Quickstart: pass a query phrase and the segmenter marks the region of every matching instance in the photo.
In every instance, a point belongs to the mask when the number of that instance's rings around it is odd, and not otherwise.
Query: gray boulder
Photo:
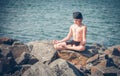
[[[52,72],[52,71],[49,67],[49,66],[44,64],[39,61],[40,62],[38,62],[30,67],[29,69],[24,72],[21,76],[56,76],[54,72]]]
[[[10,49],[11,46],[9,45],[4,44],[0,44],[0,75],[2,75],[6,73],[9,73],[14,71],[14,68],[17,63],[16,63],[13,55]]]
[[[38,60],[38,59],[33,56],[30,54],[26,52],[23,52],[19,58],[18,56],[15,60],[18,65],[20,65],[31,64],[31,65],[39,61]]]
[[[114,66],[117,66],[115,67],[120,69],[120,45],[116,45],[116,46],[109,47],[106,51],[105,49],[105,54],[107,54],[109,58],[111,58],[113,60]]]
[[[20,57],[23,52],[29,52],[29,49],[27,45],[16,45],[12,46],[8,49],[11,50],[12,53],[15,59],[18,57]]]
[[[120,70],[114,67],[107,67],[99,65],[95,66],[92,66],[91,71],[91,75],[89,76],[119,76],[120,74]]]
[[[42,63],[46,62],[50,62],[56,52],[56,50],[55,50],[51,41],[33,41],[35,42],[30,42],[26,44],[31,47],[32,45],[32,48],[31,55],[35,56],[38,60],[44,62]]]
[[[83,74],[75,68],[76,67],[66,61],[62,59],[58,59],[56,60],[49,65],[51,67],[49,68],[53,68],[52,69],[56,75],[57,76],[83,76]]]
[[[9,38],[7,37],[4,37],[0,38],[0,44],[4,44],[11,45],[16,41],[17,41],[19,40]]]
[[[20,44],[22,43],[16,45],[16,43],[15,45],[13,40],[12,42],[12,39],[7,38],[4,40],[1,39],[0,48],[0,76],[6,74],[13,73],[17,70],[19,70],[19,65],[17,64],[21,63],[19,64],[23,63],[22,64],[26,62],[27,57],[23,57],[27,55],[25,54],[29,52],[28,46],[24,44]]]
[[[118,46],[114,46],[110,47],[104,51],[104,55],[103,55],[102,60],[100,56],[99,58],[100,64],[99,62],[96,66],[92,66],[91,69],[91,75],[89,76],[98,76],[96,75],[103,76],[119,76],[120,74],[120,45],[116,45]]]

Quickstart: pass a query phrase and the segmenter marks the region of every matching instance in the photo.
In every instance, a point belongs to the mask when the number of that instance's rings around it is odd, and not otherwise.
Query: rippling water
[[[83,15],[84,18],[83,23],[87,25],[88,29],[87,34],[87,44],[96,43],[105,44],[103,45],[110,46],[120,44],[120,34],[119,30],[120,26],[120,9],[119,4],[120,6],[120,0],[0,0],[0,37],[9,37],[13,38],[18,39],[24,42],[28,42],[34,40],[47,40],[60,39],[64,38],[67,34],[68,32],[69,26],[73,23],[72,14],[74,11],[81,11]]]

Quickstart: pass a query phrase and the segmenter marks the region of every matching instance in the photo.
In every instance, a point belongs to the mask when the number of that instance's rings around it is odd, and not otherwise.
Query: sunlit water
[[[18,39],[24,42],[27,42],[35,40],[47,40],[60,39],[64,38],[67,34],[69,30],[68,30],[70,25],[73,24],[72,13],[75,11],[81,11],[83,15],[84,18],[83,23],[88,26],[87,31],[87,44],[98,43],[103,44],[106,46],[110,46],[120,44],[120,31],[119,33],[120,25],[120,0],[0,0],[0,37],[10,37],[16,39]]]

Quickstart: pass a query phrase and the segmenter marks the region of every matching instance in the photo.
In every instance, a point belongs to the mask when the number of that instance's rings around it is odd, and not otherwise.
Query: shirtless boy
[[[69,32],[67,36],[61,40],[53,40],[54,48],[57,50],[65,50],[66,49],[80,51],[84,51],[85,50],[86,40],[86,35],[87,29],[86,25],[85,25],[82,23],[83,17],[81,13],[79,12],[74,12],[73,15],[74,20],[74,24],[70,26]],[[67,41],[71,39],[72,36],[72,40],[71,41]]]

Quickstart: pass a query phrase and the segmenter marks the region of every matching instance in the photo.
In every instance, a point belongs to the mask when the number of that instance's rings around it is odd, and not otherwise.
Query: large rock
[[[43,62],[50,62],[54,55],[55,55],[56,51],[53,46],[52,42],[50,41],[33,41],[35,42],[30,42],[26,44],[31,47],[32,45],[32,48],[31,55],[35,56],[37,59]]]
[[[56,76],[54,72],[52,72],[52,71],[49,67],[49,66],[44,64],[40,62],[37,62],[37,63],[33,65],[21,75],[24,76]]]
[[[0,76],[41,76],[89,76],[109,76],[115,75],[113,76],[119,76],[120,74],[120,70],[119,72],[120,66],[120,45],[116,46],[110,47],[108,49],[103,46],[99,44],[95,44],[87,46],[85,51],[79,52],[72,50],[67,50],[57,51],[55,50],[51,41],[33,41],[25,44],[19,41],[16,41],[12,39],[8,38],[0,38]]]
[[[15,65],[17,64],[15,61],[15,60],[12,53],[10,49],[11,46],[9,45],[1,44],[0,47],[0,56],[1,54],[0,59],[0,75],[2,75],[6,73],[14,72]]]
[[[120,69],[120,45],[116,45],[116,46],[109,47],[105,52],[113,61],[116,67]]]
[[[0,44],[5,44],[12,45],[15,41],[19,41],[18,40],[5,37],[1,37],[3,38],[0,38]]]
[[[26,59],[28,59],[26,56],[26,54],[24,55],[23,56],[24,52],[28,53],[29,51],[28,46],[24,44],[19,43],[18,45],[18,42],[16,46],[16,42],[15,44],[13,40],[12,42],[12,39],[7,39],[7,38],[4,40],[2,40],[0,45],[0,75],[9,74],[9,73],[13,73],[17,70],[19,70],[19,67],[16,66],[19,66],[19,62],[21,64],[22,62],[22,64],[26,62]],[[10,45],[9,43],[10,41]],[[3,44],[2,42],[3,41]],[[23,57],[24,56],[26,57]],[[30,58],[29,59],[30,61]]]
[[[11,46],[9,50],[11,50],[12,53],[15,59],[18,57],[20,57],[23,52],[29,52],[29,49],[27,45],[13,45],[15,46]]]
[[[31,67],[32,66],[28,64],[26,65],[18,66],[19,69],[17,70],[13,73],[5,75],[6,76],[22,76],[23,73]]]
[[[57,76],[83,76],[83,74],[76,69],[73,65],[62,59],[58,59],[56,60],[49,65],[51,67],[49,68],[53,68],[52,69],[56,75]]]
[[[96,61],[97,59],[98,61],[99,55],[98,56],[99,51],[100,53],[104,53],[103,52],[106,48],[103,46],[99,44],[92,44],[94,45],[86,46],[86,49],[85,50],[80,52],[72,50],[66,50],[58,51],[58,53],[59,57],[68,61],[74,64],[76,67],[81,68],[79,67],[78,66],[78,65],[84,67],[86,67],[87,63],[92,63]]]
[[[104,56],[103,54],[104,58],[101,59],[99,56],[99,60],[101,62],[96,65],[91,67],[91,76],[98,76],[96,75],[103,76],[119,76],[120,74],[120,48],[119,50],[120,46],[120,45],[116,45],[118,46],[114,46],[110,47],[104,51]]]
[[[120,45],[115,45],[117,46],[108,47],[107,51],[106,49],[104,53],[111,55],[109,54],[113,55],[118,56],[120,56]]]
[[[120,74],[120,70],[114,67],[107,67],[98,65],[96,66],[92,66],[91,71],[91,75],[89,76],[119,76]]]
[[[0,61],[0,75],[6,74],[14,72],[16,67],[15,68],[16,63],[14,59],[11,57],[7,58],[1,58]]]
[[[10,52],[10,47],[12,46],[9,45],[1,44],[0,47],[0,55],[1,59],[3,57],[9,56],[11,51]]]
[[[15,60],[17,64],[22,65],[29,64],[33,64],[39,61],[38,60],[38,59],[28,53],[24,52],[23,52],[19,58],[18,56]]]
[[[86,57],[83,55],[79,53],[67,50],[61,50],[63,51],[58,51],[58,53],[59,57],[65,60],[66,60],[71,63],[75,65],[75,66],[82,65],[80,66],[85,66],[86,64],[87,59],[88,61],[88,57]],[[80,67],[79,66],[79,68],[80,68]]]

